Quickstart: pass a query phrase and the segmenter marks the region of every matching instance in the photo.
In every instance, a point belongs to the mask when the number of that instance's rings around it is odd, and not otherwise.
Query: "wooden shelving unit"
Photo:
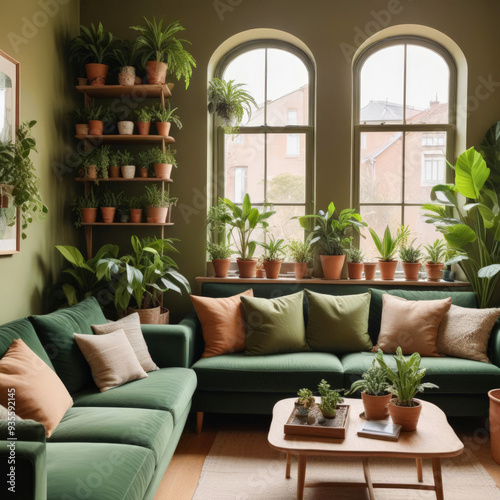
[[[130,179],[119,177],[121,178],[110,178],[104,179],[100,178],[98,179],[80,178],[76,178],[75,181],[78,182],[95,183],[100,182],[98,183],[105,182],[156,182],[173,183],[173,179],[166,179],[154,177],[146,177],[148,178],[137,177]]]
[[[171,91],[175,84],[167,83],[169,84],[158,84],[154,85],[146,84],[126,86],[124,85],[94,85],[76,86],[76,90],[87,95],[90,98],[122,98],[126,97],[147,98],[161,98],[163,94],[164,98],[169,98],[172,96]]]
[[[159,227],[166,226],[172,226],[175,224],[171,222],[159,223],[147,223],[149,222],[144,223],[118,222],[109,223],[99,222],[93,223],[82,223],[82,226],[91,226],[95,227],[104,226],[145,226],[143,227],[150,226],[155,226]]]
[[[92,145],[109,144],[143,144],[148,145],[152,144],[161,145],[164,143],[175,143],[175,139],[169,136],[149,135],[142,135],[135,134],[131,135],[75,135],[75,139],[89,141]]]

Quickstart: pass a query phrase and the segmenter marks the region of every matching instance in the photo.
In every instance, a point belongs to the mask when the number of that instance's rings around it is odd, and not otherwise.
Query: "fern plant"
[[[174,197],[170,197],[168,191],[163,191],[156,185],[149,187],[147,186],[145,187],[146,191],[145,198],[147,206],[155,208],[161,208],[173,206],[176,206],[178,198]]]
[[[381,396],[388,393],[389,383],[386,372],[378,363],[375,359],[369,369],[362,374],[362,379],[355,381],[351,386],[350,390],[346,392],[346,396],[350,395],[358,391],[373,396]]]
[[[155,121],[160,122],[169,122],[175,124],[179,130],[182,129],[182,123],[178,115],[174,114],[178,107],[172,109],[169,101],[165,108],[162,108],[160,104],[158,104],[152,107],[152,114]]]

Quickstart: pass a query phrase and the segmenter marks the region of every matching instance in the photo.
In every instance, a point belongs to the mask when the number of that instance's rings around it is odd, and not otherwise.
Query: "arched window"
[[[434,185],[447,182],[449,173],[445,161],[453,162],[455,127],[456,89],[456,69],[453,59],[443,47],[431,41],[417,37],[394,37],[372,45],[361,54],[355,64],[354,71],[355,92],[354,113],[354,193],[364,220],[381,236],[387,224],[394,233],[400,225],[409,226],[417,244],[426,244],[440,237],[432,225],[426,224],[421,206],[430,200],[431,189]],[[377,255],[372,239],[368,237],[360,243],[370,259]]]
[[[245,193],[249,193],[253,205],[259,207],[271,204],[276,213],[270,221],[270,233],[277,237],[303,239],[303,233],[297,221],[290,221],[291,217],[311,212],[313,176],[314,73],[313,64],[303,51],[288,43],[272,40],[260,40],[246,43],[232,50],[221,59],[215,71],[215,77],[245,84],[245,89],[251,92],[258,105],[249,118],[245,116],[238,135],[228,134],[220,127],[214,135],[215,143],[215,200],[219,197],[226,197],[237,203],[241,203]],[[256,234],[255,238],[263,242],[266,235]]]

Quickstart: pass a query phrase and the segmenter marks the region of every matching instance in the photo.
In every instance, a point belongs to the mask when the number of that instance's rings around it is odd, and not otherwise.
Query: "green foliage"
[[[72,114],[74,121],[75,124],[84,124],[88,123],[89,117],[89,110],[85,106],[81,106],[74,110]]]
[[[284,172],[273,176],[269,181],[267,187],[267,199],[271,200],[275,203],[297,203],[297,201],[304,199],[305,187],[305,176],[295,175],[288,172]]]
[[[108,64],[113,58],[115,49],[119,48],[120,42],[111,32],[105,32],[101,22],[96,26],[92,23],[90,27],[80,26],[80,35],[73,39],[69,45],[69,55],[70,61],[75,62],[79,65],[87,63],[91,63]]]
[[[228,245],[211,243],[212,242],[207,242],[207,250],[211,260],[220,259],[226,259],[230,258],[233,252]]]
[[[124,199],[124,195],[123,190],[117,193],[106,189],[102,193],[100,197],[100,206],[105,207],[118,207],[122,205]]]
[[[335,206],[332,201],[328,207],[327,212],[320,210],[317,215],[308,215],[297,217],[301,226],[306,230],[310,231],[307,240],[313,247],[318,247],[322,249],[324,255],[342,255],[351,245],[353,239],[352,232],[360,232],[360,227],[366,227],[367,223],[363,222],[361,216],[352,209],[344,209],[338,215],[336,211]],[[311,228],[311,222],[314,224]]]
[[[440,239],[436,239],[433,243],[425,246],[424,247],[427,253],[427,257],[426,259],[429,263],[436,264],[443,262],[446,254],[446,246],[444,242]]]
[[[376,360],[385,371],[390,383],[387,390],[397,397],[399,406],[415,407],[413,400],[417,393],[422,393],[426,389],[438,388],[438,386],[432,383],[423,383],[421,382],[425,375],[427,370],[424,368],[420,368],[421,356],[417,353],[413,353],[408,359],[403,356],[401,347],[398,347],[394,358],[397,367],[397,371],[392,370],[386,363],[382,352],[380,348],[376,355]]]
[[[380,261],[386,262],[393,261],[395,255],[399,248],[401,241],[404,237],[404,232],[398,231],[396,236],[393,238],[390,231],[389,226],[386,226],[382,242],[373,229],[370,228],[369,230],[380,256]]]
[[[413,246],[415,239],[409,244],[411,245],[405,246],[401,245],[399,249],[399,256],[401,260],[406,263],[419,263],[422,257],[421,244],[416,247]]]
[[[135,165],[135,159],[133,155],[129,152],[126,150],[119,152],[119,154],[117,158],[118,162],[117,164],[120,166]]]
[[[265,251],[263,259],[267,261],[275,261],[279,260],[284,257],[287,246],[284,243],[284,239],[280,239],[276,240],[274,236],[271,235],[269,238],[269,243],[259,242],[258,244],[263,247]]]
[[[476,150],[482,154],[487,166],[491,171],[489,180],[492,186],[496,186],[497,191],[500,184],[500,121],[490,127],[481,144],[477,146]]]
[[[230,257],[234,253],[230,247],[230,234],[227,230],[227,224],[226,222],[229,215],[229,208],[219,199],[218,205],[209,207],[206,220],[206,227],[210,233],[211,241],[207,241],[207,250],[211,259],[225,259]]]
[[[150,187],[147,186],[145,187],[146,191],[145,197],[146,205],[152,207],[157,208],[174,206],[177,204],[178,198],[170,197],[168,191],[163,191],[155,184]]]
[[[145,167],[149,169],[153,165],[151,152],[148,148],[148,150],[140,151],[136,156],[137,166],[141,167]]]
[[[145,202],[144,197],[132,196],[128,199],[128,205],[130,209],[143,209],[145,204]]]
[[[291,240],[288,244],[288,253],[292,261],[300,263],[306,263],[311,261],[313,257],[313,253],[312,248],[309,242],[305,241],[305,242],[297,240]]]
[[[117,39],[115,48],[113,48],[112,55],[113,60],[117,63],[120,69],[124,67],[129,66],[135,67],[138,63],[137,56],[135,48],[135,44],[127,40]]]
[[[153,111],[151,107],[145,106],[144,107],[140,109],[135,111],[136,120],[140,122],[151,122],[152,117],[153,115]]]
[[[92,104],[88,106],[86,111],[87,115],[87,120],[99,120],[104,121],[104,117],[106,116],[106,111],[103,107],[102,105],[96,106]]]
[[[86,152],[82,160],[86,173],[88,173],[88,167],[92,165],[96,167],[98,177],[103,178],[108,178],[108,168],[111,163],[110,160],[110,153],[109,146],[102,146],[98,147],[94,147],[90,152]]]
[[[369,369],[362,374],[362,379],[355,381],[351,386],[350,390],[346,392],[346,396],[350,395],[358,391],[373,396],[381,396],[388,393],[389,383],[386,372],[378,363],[375,359]]]
[[[152,116],[155,121],[160,122],[170,122],[176,125],[179,130],[182,129],[182,123],[178,115],[174,114],[178,107],[172,109],[169,101],[166,107],[162,108],[160,104],[158,104],[152,107]]]
[[[71,206],[73,211],[75,212],[76,218],[75,223],[75,227],[79,228],[81,227],[82,219],[81,208],[99,208],[99,200],[94,194],[93,190],[91,190],[88,196],[78,196],[72,204]]]
[[[361,263],[363,262],[365,257],[364,254],[361,249],[354,247],[350,246],[352,247],[348,249],[347,254],[349,261],[349,262],[356,263]]]
[[[318,390],[321,397],[321,401],[318,406],[324,414],[332,417],[335,416],[337,405],[343,402],[344,400],[341,396],[337,390],[330,389],[331,385],[326,382],[323,378],[318,386]]]
[[[311,408],[315,403],[315,398],[312,391],[306,388],[302,388],[297,392],[298,398],[297,402],[305,408]]]
[[[175,159],[176,151],[172,149],[169,145],[164,152],[161,148],[157,147],[151,149],[149,155],[150,153],[150,162],[154,164],[155,163],[162,163],[171,164],[175,167],[178,167]]]
[[[109,153],[109,162],[110,166],[119,166],[120,159],[121,155],[121,152],[119,151],[113,151]]]

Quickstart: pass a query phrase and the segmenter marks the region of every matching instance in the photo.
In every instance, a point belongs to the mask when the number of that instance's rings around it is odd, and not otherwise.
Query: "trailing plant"
[[[315,403],[315,398],[313,393],[311,390],[306,388],[301,388],[297,393],[298,396],[297,403],[305,408],[310,409]]]
[[[190,44],[190,42],[184,39],[179,39],[174,36],[186,29],[177,21],[173,22],[163,28],[163,18],[158,23],[155,18],[151,21],[144,17],[145,25],[131,26],[130,28],[140,33],[134,43],[137,54],[140,58],[143,67],[148,60],[153,60],[167,63],[170,71],[174,74],[178,80],[184,79],[186,88],[188,88],[193,68],[196,68],[196,62],[192,55],[185,49],[183,44]]]
[[[91,63],[108,64],[113,58],[114,54],[114,50],[118,48],[120,44],[119,40],[110,32],[106,32],[101,22],[96,27],[92,22],[90,27],[80,26],[80,35],[69,42],[69,57],[70,61],[75,62],[79,65],[87,63]]]
[[[288,253],[292,261],[299,263],[307,263],[311,261],[313,257],[313,253],[312,248],[309,242],[305,241],[295,240],[291,240],[288,244]]]
[[[145,204],[145,201],[143,196],[131,196],[128,200],[128,207],[131,209],[143,209]]]
[[[120,69],[124,67],[130,66],[135,67],[138,61],[135,44],[127,40],[117,39],[115,47],[113,48],[112,55],[113,60],[117,63]]]
[[[176,150],[172,150],[169,145],[164,151],[158,147],[150,149],[150,162],[154,164],[155,163],[161,163],[172,164],[177,169],[177,164],[175,158]]]
[[[131,153],[126,150],[120,152],[118,159],[118,165],[120,166],[135,165],[135,161],[134,157]]]
[[[265,251],[263,256],[264,260],[269,261],[275,261],[280,260],[284,257],[287,246],[284,243],[284,239],[280,239],[276,240],[274,236],[271,235],[269,238],[269,243],[259,242],[258,244],[263,247]]]
[[[352,247],[347,250],[347,256],[349,260],[349,262],[356,263],[361,263],[363,262],[365,257],[363,252],[361,249],[354,247],[350,246]]]
[[[209,255],[211,260],[226,259],[230,258],[233,252],[229,246],[222,244],[211,243],[208,240],[207,245],[207,251]]]
[[[100,197],[100,207],[115,207],[117,208],[122,205],[124,197],[123,190],[117,193],[106,189],[102,193]]]
[[[147,206],[155,208],[163,208],[173,206],[177,206],[178,198],[174,197],[170,197],[168,191],[163,191],[155,184],[150,187],[146,186],[145,188],[146,190],[145,199]]]
[[[153,112],[151,108],[147,106],[135,111],[136,120],[140,122],[151,122],[152,116],[153,116]]]
[[[318,405],[322,412],[332,417],[335,416],[338,404],[342,403],[344,400],[341,396],[337,390],[330,389],[330,384],[328,384],[326,380],[322,379],[318,386],[318,390],[321,397],[321,401]]]
[[[210,234],[210,239],[213,241],[207,241],[207,250],[211,259],[227,259],[234,253],[230,247],[230,232],[227,231],[227,218],[229,215],[229,208],[219,199],[218,204],[209,208],[206,220],[206,226]]]
[[[397,370],[395,371],[386,364],[382,351],[379,349],[376,355],[376,360],[385,371],[386,375],[390,382],[387,390],[393,394],[397,398],[394,403],[399,406],[412,407],[417,405],[413,400],[418,393],[424,392],[425,389],[440,388],[432,383],[422,383],[422,379],[426,376],[426,368],[420,368],[421,358],[418,353],[413,353],[408,359],[403,356],[401,347],[398,347],[394,358]]]
[[[444,242],[440,239],[436,239],[433,243],[425,246],[424,247],[427,253],[426,261],[433,264],[443,263],[446,253],[446,246]]]
[[[169,101],[165,108],[162,108],[160,104],[153,106],[152,110],[152,114],[155,121],[160,122],[169,122],[175,124],[179,130],[182,129],[182,123],[180,120],[179,116],[174,114],[178,107],[172,109]]]
[[[388,392],[389,382],[385,369],[381,367],[375,359],[374,359],[370,368],[363,373],[361,379],[353,382],[350,389],[345,393],[346,397],[358,391],[373,396],[382,396]]]
[[[88,196],[78,196],[72,204],[71,206],[73,211],[75,212],[76,218],[75,223],[75,227],[80,228],[82,223],[82,216],[81,209],[92,208],[99,208],[99,200],[94,194],[93,189]]]
[[[381,261],[386,262],[394,261],[394,257],[400,246],[401,241],[404,237],[404,233],[399,230],[394,238],[390,231],[389,226],[386,227],[382,241],[373,229],[369,228],[370,234],[371,234],[376,247],[379,253],[379,257]]]
[[[95,153],[95,157],[97,172],[98,176],[102,178],[108,178],[108,168],[110,164],[109,151],[109,146],[103,146],[94,149]]]

